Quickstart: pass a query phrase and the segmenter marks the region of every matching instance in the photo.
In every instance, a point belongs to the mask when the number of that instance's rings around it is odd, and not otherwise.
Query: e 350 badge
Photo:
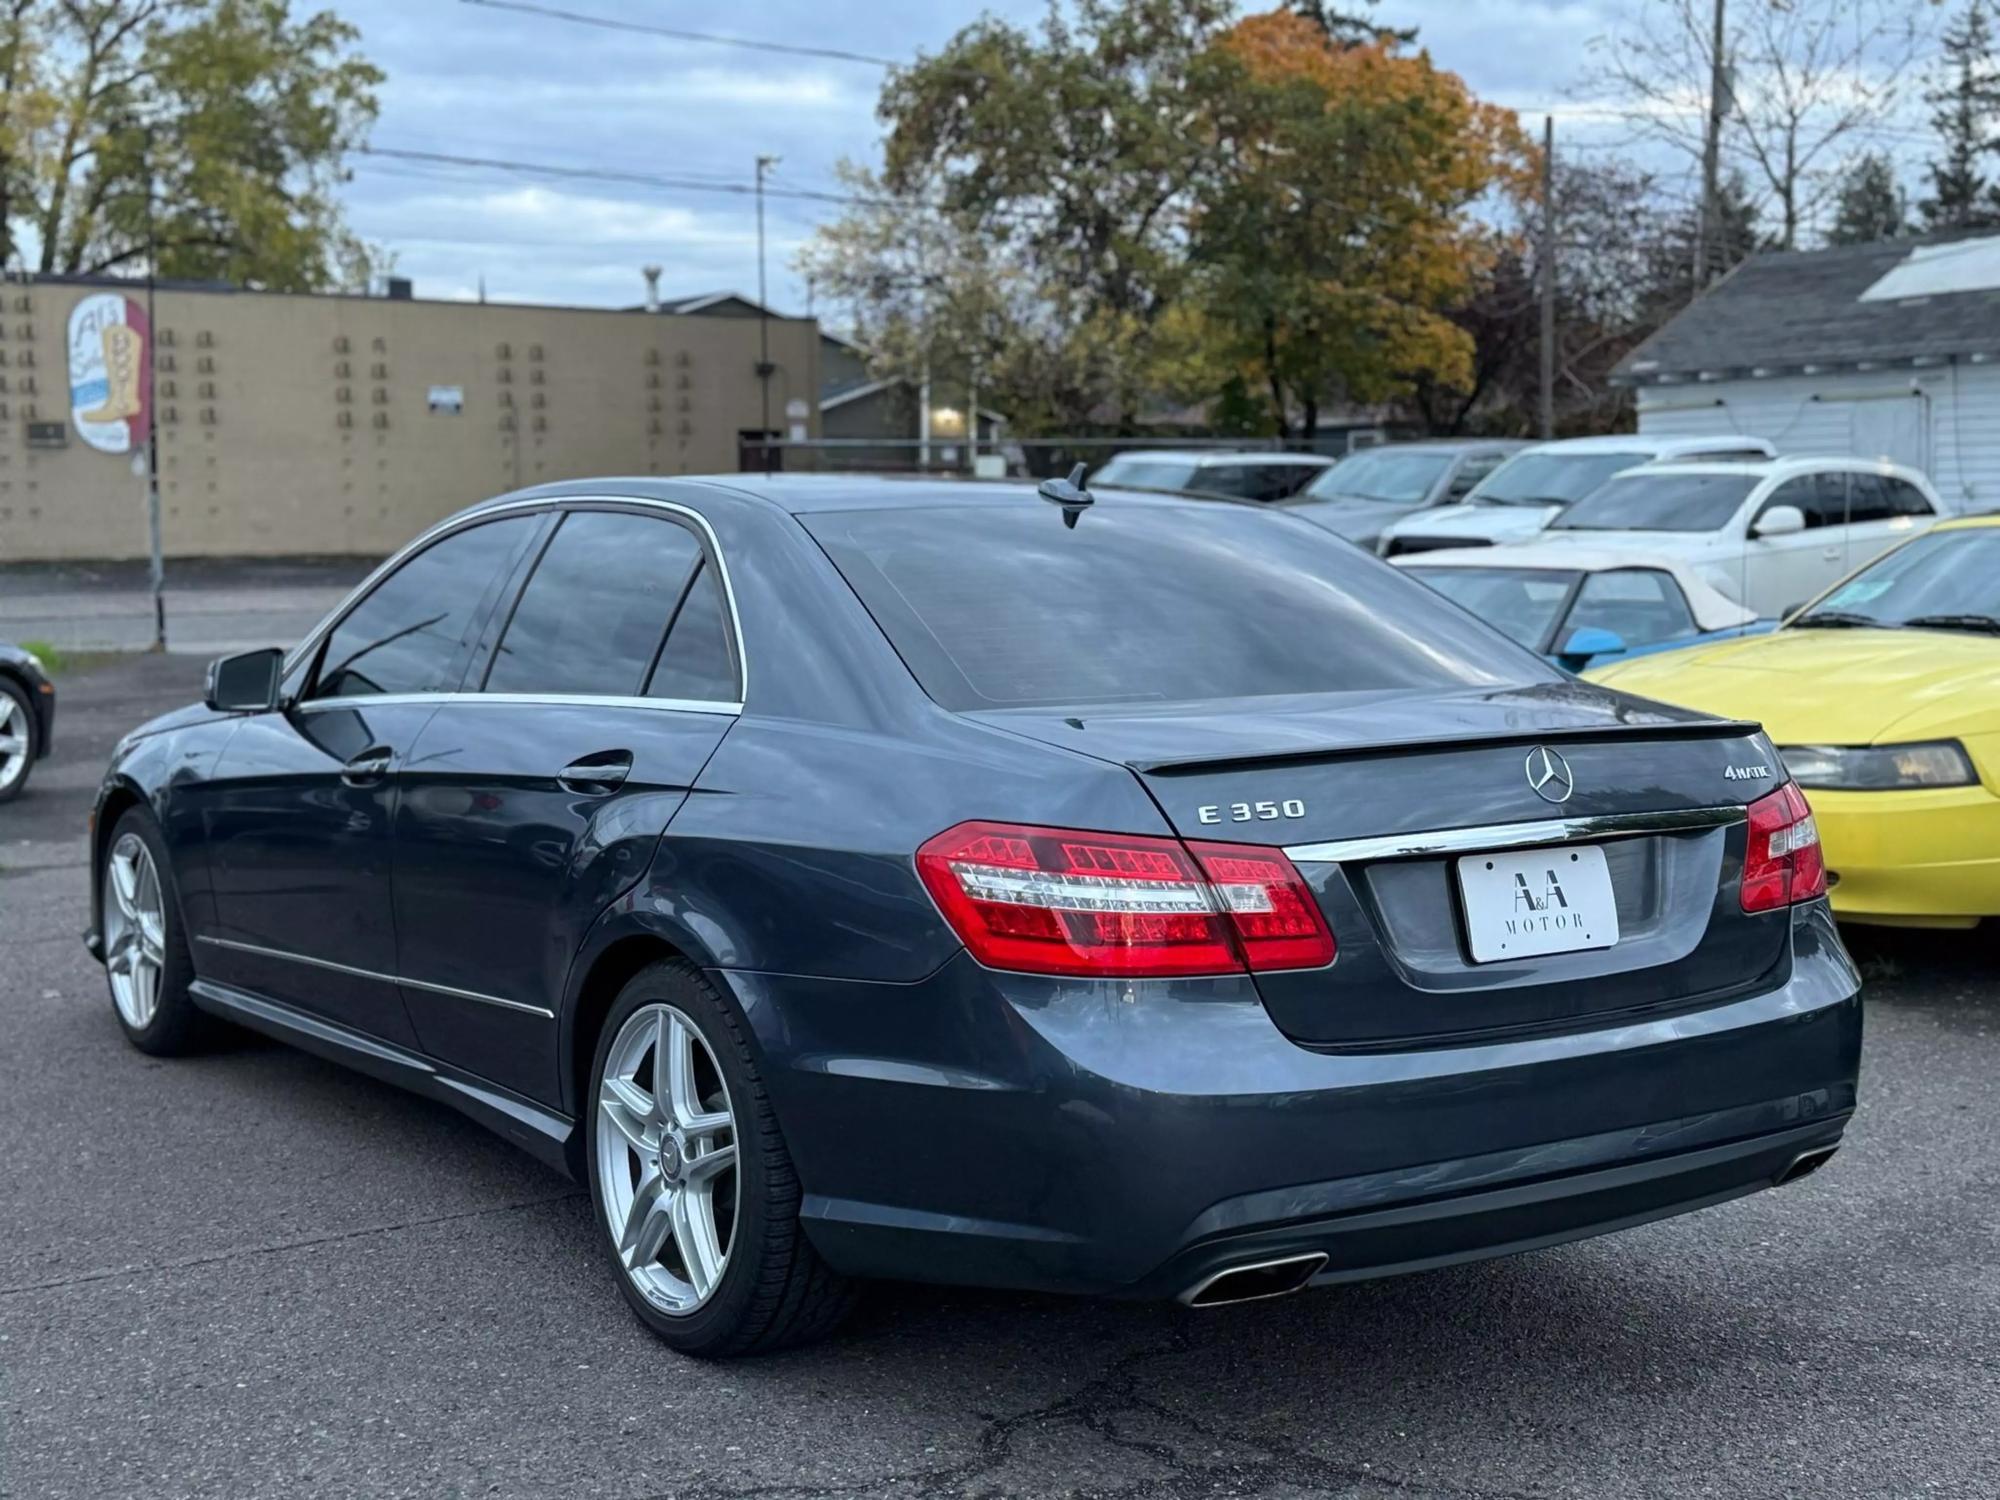
[[[1306,809],[1304,801],[1300,799],[1285,799],[1278,801],[1264,801],[1203,805],[1197,809],[1198,821],[1203,824],[1219,824],[1225,822],[1269,821],[1304,818]]]

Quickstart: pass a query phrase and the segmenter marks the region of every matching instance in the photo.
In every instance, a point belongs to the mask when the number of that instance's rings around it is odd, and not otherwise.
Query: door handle
[[[1842,547],[1830,546],[1822,550],[1822,558],[1829,561],[1839,560],[1843,552]]]
[[[362,752],[344,764],[341,771],[341,780],[349,786],[358,787],[375,784],[385,777],[392,763],[393,753],[388,747],[376,746]]]
[[[626,779],[632,769],[632,757],[629,751],[620,750],[602,752],[579,758],[557,773],[557,783],[566,789],[580,794],[601,795],[617,790]]]

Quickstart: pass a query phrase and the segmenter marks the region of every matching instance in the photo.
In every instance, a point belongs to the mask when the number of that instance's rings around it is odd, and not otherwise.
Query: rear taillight
[[[1749,832],[1741,888],[1741,907],[1747,914],[1768,911],[1825,895],[1827,888],[1826,870],[1815,823],[1805,797],[1795,783],[1788,783],[1748,806]]]
[[[944,916],[975,958],[989,967],[1046,974],[1158,977],[1317,967],[1332,961],[1336,946],[1309,889],[1282,850],[1253,846],[1205,843],[1186,845],[1176,839],[969,821],[926,841],[915,857],[918,872]]]

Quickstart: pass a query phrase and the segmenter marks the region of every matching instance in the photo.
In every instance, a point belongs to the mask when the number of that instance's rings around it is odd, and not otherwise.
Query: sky
[[[884,70],[861,62],[789,56],[606,30],[464,0],[326,0],[361,31],[361,50],[387,73],[373,147],[624,171],[740,188],[751,181],[757,155],[777,156],[772,188],[837,191],[833,169],[842,158],[874,164],[882,131],[873,111]],[[351,228],[392,255],[394,274],[412,278],[418,297],[490,299],[609,306],[636,304],[644,294],[641,265],[659,264],[666,297],[731,289],[755,296],[758,265],[754,201],[738,192],[568,181],[516,172],[357,155],[345,197]],[[1641,0],[1384,0],[1375,13],[1386,26],[1418,26],[1420,43],[1483,98],[1518,110],[1537,131],[1545,111],[1557,115],[1559,148],[1610,150],[1625,129],[1577,98],[1594,39],[1614,39]],[[537,0],[576,13],[903,60],[934,49],[985,11],[1032,26],[1047,0]],[[805,311],[807,291],[792,261],[833,205],[773,197],[767,201],[768,298],[780,311]]]

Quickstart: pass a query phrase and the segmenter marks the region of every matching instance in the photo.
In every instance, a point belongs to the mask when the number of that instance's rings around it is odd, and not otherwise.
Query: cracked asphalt
[[[124,1045],[79,934],[86,918],[83,817],[110,744],[124,728],[198,691],[199,660],[152,656],[63,679],[60,747],[0,827],[0,1493],[9,1496],[677,1496],[989,1496],[1973,1496],[2000,1493],[2000,1147],[2000,941],[1953,935],[1855,941],[1872,981],[1862,1110],[1841,1156],[1806,1183],[1635,1232],[1517,1258],[1220,1312],[905,1287],[876,1289],[843,1335],[818,1348],[734,1366],[690,1363],[652,1341],[616,1296],[575,1189],[451,1112],[287,1049],[253,1040],[196,1061],[154,1062]]]

